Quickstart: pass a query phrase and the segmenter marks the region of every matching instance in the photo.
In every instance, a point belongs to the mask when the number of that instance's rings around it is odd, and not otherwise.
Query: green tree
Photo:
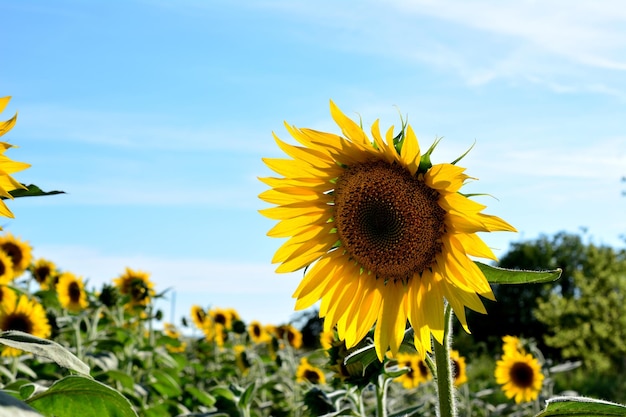
[[[586,245],[581,265],[571,273],[574,290],[568,294],[553,292],[546,297],[538,300],[538,305],[534,312],[538,320],[549,328],[543,340],[547,345],[559,349],[564,358],[582,359],[586,366],[600,372],[611,369],[626,370],[626,250],[616,250],[610,247],[590,245]]]

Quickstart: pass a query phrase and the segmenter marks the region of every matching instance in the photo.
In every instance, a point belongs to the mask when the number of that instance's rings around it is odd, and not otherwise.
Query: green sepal
[[[22,184],[27,189],[17,189],[8,192],[13,198],[24,197],[43,196],[60,194],[64,194],[64,191],[49,191],[47,192],[42,190],[37,186],[33,184],[28,185]],[[6,199],[5,197],[1,197],[2,199]]]
[[[435,149],[439,142],[441,141],[442,137],[440,138],[436,138],[433,143],[425,153],[421,155],[417,173],[424,173],[428,171],[432,167],[432,163],[430,157],[430,156]]]
[[[558,397],[548,400],[546,408],[535,417],[563,417],[568,416],[593,417],[626,416],[626,406],[619,404],[605,401],[582,397]]]
[[[488,282],[494,284],[517,284],[540,283],[552,282],[558,279],[563,271],[559,268],[552,270],[535,271],[527,270],[516,270],[508,269],[492,266],[479,262],[475,261],[475,264],[478,266],[485,276]]]
[[[408,126],[408,116],[406,120],[402,117],[402,114],[399,114],[401,122],[401,128],[399,133],[393,139],[394,146],[398,154],[401,154],[401,151],[405,138],[406,127]]]
[[[472,150],[476,143],[476,141],[475,140],[471,147],[464,153],[459,157],[450,163],[453,165],[454,165],[461,160]]]

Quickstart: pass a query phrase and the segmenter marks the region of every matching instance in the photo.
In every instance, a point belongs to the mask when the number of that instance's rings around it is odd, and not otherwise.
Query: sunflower
[[[64,272],[59,277],[58,283],[56,287],[59,301],[62,307],[72,312],[80,312],[88,307],[87,295],[84,288],[83,278],[75,276],[72,272]]]
[[[233,347],[235,355],[235,362],[237,366],[243,375],[246,375],[251,367],[251,364],[248,357],[245,346],[238,344]]]
[[[514,398],[516,403],[527,402],[534,400],[537,398],[541,390],[544,377],[541,371],[541,367],[537,359],[530,354],[519,352],[514,352],[502,356],[501,360],[497,361],[496,365],[495,374],[496,382],[501,385],[504,392],[507,398]]]
[[[165,336],[178,342],[178,345],[166,344],[166,348],[169,352],[176,353],[184,352],[187,345],[185,341],[181,341],[181,334],[174,324],[165,322],[163,325],[163,332]]]
[[[325,376],[321,369],[311,364],[306,357],[302,357],[300,361],[299,365],[296,371],[296,382],[309,382],[316,385],[325,384],[326,382]]]
[[[17,296],[14,290],[9,287],[5,285],[0,285],[0,303],[5,303],[10,306],[16,305],[15,304],[17,300]]]
[[[50,289],[54,290],[58,281],[59,277],[56,269],[56,265],[51,261],[42,258],[38,258],[33,264],[29,266],[29,270],[33,279],[39,284],[41,289],[46,290]]]
[[[0,250],[0,284],[7,284],[13,281],[13,263],[11,257],[4,252]]]
[[[192,305],[191,308],[191,318],[194,324],[200,329],[202,329],[204,325],[207,315],[204,309],[200,306],[196,305]]]
[[[213,322],[221,325],[227,330],[233,329],[232,328],[233,323],[235,320],[239,320],[239,316],[236,310],[232,309],[212,308],[208,313],[211,318]]]
[[[450,352],[451,368],[452,372],[453,382],[455,386],[459,386],[466,382],[467,382],[466,362],[464,357],[460,356],[459,352],[455,350],[451,350]]]
[[[266,328],[260,322],[256,321],[252,321],[248,326],[248,333],[250,338],[255,344],[259,344],[268,342],[271,340],[271,336],[268,332]]]
[[[151,299],[155,294],[153,287],[153,283],[150,281],[148,272],[134,271],[127,267],[125,273],[114,279],[114,283],[118,288],[121,294],[129,297],[128,305],[132,307],[144,307],[148,305]]]
[[[525,353],[521,339],[515,336],[505,335],[507,336],[502,337],[503,343],[502,350],[503,348],[504,355],[508,355],[512,354],[516,352]]]
[[[431,374],[425,362],[420,355],[404,353],[398,353],[397,357],[398,365],[408,369],[408,372],[394,379],[397,382],[401,383],[405,389],[409,389],[416,388],[420,383],[425,382],[431,379]]]
[[[17,277],[23,273],[31,263],[32,255],[32,248],[29,243],[13,236],[11,233],[0,236],[0,250],[7,254],[11,258],[13,265],[13,271],[14,277]]]
[[[27,189],[26,187],[12,178],[10,174],[21,171],[31,166],[25,163],[14,161],[4,155],[6,150],[14,146],[5,142],[0,142],[0,215],[6,217],[13,218],[13,215],[6,205],[3,200],[8,198],[13,200],[13,196],[8,192],[18,189]],[[4,121],[0,121],[0,137],[11,130],[15,124],[17,119],[17,113],[11,119]],[[0,98],[0,112],[4,111],[7,105],[10,100],[10,96]]]
[[[454,163],[430,164],[430,156],[436,144],[422,155],[413,128],[403,122],[400,134],[394,137],[393,127],[388,130],[384,140],[376,120],[372,126],[372,142],[358,124],[344,115],[331,100],[331,114],[344,136],[286,125],[287,130],[302,146],[291,145],[274,136],[278,145],[291,159],[264,159],[266,165],[283,177],[260,178],[270,189],[260,194],[261,199],[276,206],[259,211],[265,216],[280,221],[267,234],[272,237],[289,238],[277,251],[272,261],[280,264],[276,272],[287,273],[308,267],[294,295],[297,310],[308,308],[320,299],[320,317],[324,317],[325,331],[337,327],[338,338],[345,340],[348,348],[355,346],[377,322],[373,340],[379,361],[389,348],[395,356],[402,341],[407,322],[415,329],[415,344],[422,355],[431,348],[430,334],[443,344],[444,322],[444,298],[450,303],[463,327],[468,331],[464,307],[483,313],[487,313],[478,295],[494,300],[494,296],[484,274],[468,256],[497,259],[476,232],[515,231],[513,227],[498,217],[481,213],[485,207],[458,192],[469,176]]]
[[[44,309],[41,304],[34,300],[29,300],[27,296],[22,294],[16,301],[7,299],[0,303],[0,331],[15,330],[24,332],[40,338],[48,338],[51,334],[51,329]],[[14,348],[6,347],[2,352],[2,356],[18,356],[22,351]]]
[[[303,338],[302,333],[292,325],[286,324],[287,325],[282,325],[275,328],[275,334],[278,340],[283,341],[287,341],[290,346],[298,350],[302,346]]]
[[[335,331],[333,330],[326,331],[322,330],[319,336],[320,346],[321,344],[322,349],[326,350],[331,349],[335,340]]]

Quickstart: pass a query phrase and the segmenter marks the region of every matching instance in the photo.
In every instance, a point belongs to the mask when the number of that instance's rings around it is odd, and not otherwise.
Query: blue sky
[[[463,162],[469,174],[480,179],[466,190],[493,194],[482,199],[489,211],[516,225],[520,232],[484,235],[484,240],[502,256],[510,243],[564,230],[577,233],[584,227],[593,242],[624,247],[620,235],[626,233],[626,198],[620,196],[626,185],[619,181],[626,172],[626,11],[621,2],[552,1],[548,2],[446,1],[333,2],[329,1],[112,1],[108,2],[0,0],[0,94],[13,97],[1,120],[18,111],[18,124],[4,139],[20,147],[9,151],[9,157],[34,165],[15,177],[48,190],[65,190],[65,195],[8,202],[16,218],[2,220],[4,230],[31,242],[36,257],[44,257],[85,278],[94,288],[117,277],[127,267],[150,272],[158,290],[176,289],[175,318],[188,313],[190,304],[237,308],[243,319],[278,324],[293,317],[293,292],[302,274],[275,274],[269,260],[282,241],[264,235],[274,223],[256,211],[267,206],[256,197],[266,188],[256,177],[270,175],[260,158],[281,156],[271,133],[288,138],[282,122],[339,133],[329,114],[330,98],[349,116],[361,117],[367,129],[379,117],[382,126],[399,125],[398,110],[408,117],[424,149],[438,136],[444,137],[433,157],[434,163],[451,161],[477,142]],[[161,304],[168,319],[173,306],[165,300]]]

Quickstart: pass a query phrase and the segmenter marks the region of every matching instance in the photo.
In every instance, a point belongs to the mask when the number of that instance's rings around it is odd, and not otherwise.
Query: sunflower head
[[[465,358],[459,354],[459,352],[455,350],[451,350],[450,352],[451,368],[453,380],[454,385],[457,386],[461,385],[467,381],[466,364]]]
[[[258,196],[275,207],[260,210],[262,214],[279,222],[267,233],[270,237],[289,238],[277,251],[272,261],[279,264],[276,272],[291,272],[306,268],[303,279],[293,295],[298,310],[307,308],[320,301],[320,317],[324,318],[324,330],[336,328],[338,336],[350,348],[359,343],[376,323],[374,342],[380,362],[388,349],[396,355],[402,341],[407,322],[415,329],[415,345],[423,357],[430,348],[431,333],[441,344],[444,330],[444,298],[449,302],[466,331],[465,307],[486,313],[480,297],[494,298],[486,278],[470,257],[497,258],[478,236],[477,232],[514,231],[513,227],[500,218],[482,213],[485,206],[460,193],[461,186],[470,178],[456,163],[431,164],[431,156],[436,144],[422,153],[412,127],[403,121],[400,133],[394,134],[393,126],[381,135],[378,120],[371,125],[371,139],[361,126],[348,118],[331,101],[331,114],[341,131],[341,135],[286,125],[287,130],[299,144],[291,145],[274,136],[277,144],[290,158],[266,158],[263,162],[280,176],[260,179],[271,188]]]
[[[16,304],[17,300],[17,295],[15,291],[11,288],[9,286],[3,285],[0,284],[0,304],[5,304],[8,306],[13,306]]]
[[[26,295],[22,294],[17,298],[3,300],[0,304],[0,331],[15,330],[21,331],[42,338],[48,338],[51,334],[51,327],[49,323],[44,309],[41,304],[34,300],[29,299]],[[2,356],[16,356],[21,354],[21,350],[9,347],[5,347],[2,352]]]
[[[171,342],[166,344],[166,348],[169,352],[173,353],[177,353],[184,352],[187,346],[186,342],[180,340],[181,338],[181,334],[175,325],[167,322],[163,324],[163,333],[168,339],[172,339]]]
[[[20,275],[27,269],[31,262],[32,256],[32,248],[29,243],[18,238],[9,233],[0,237],[0,250],[10,257],[13,265],[13,273],[14,277],[18,277]]]
[[[416,388],[418,385],[431,379],[431,374],[424,360],[418,354],[406,353],[398,353],[397,358],[398,366],[407,369],[406,373],[395,378],[394,380],[402,384],[404,388],[409,389]]]
[[[127,267],[125,273],[114,280],[114,283],[117,287],[121,295],[127,297],[127,305],[130,307],[145,307],[150,303],[151,298],[155,296],[154,285],[150,280],[148,273],[140,271],[135,271]]]
[[[544,378],[539,361],[530,354],[523,353],[518,351],[503,355],[501,359],[496,364],[495,374],[496,382],[501,385],[503,391],[507,398],[514,398],[516,403],[527,402],[535,400],[541,391]]]
[[[13,263],[11,257],[3,251],[0,251],[0,284],[8,284],[13,281],[14,274],[13,273]]]
[[[4,155],[6,151],[14,146],[5,142],[0,142],[0,216],[12,218],[14,217],[12,213],[8,208],[4,202],[5,199],[14,199],[10,191],[21,189],[28,189],[23,185],[14,179],[10,174],[21,171],[31,166],[25,163],[14,161]],[[17,118],[17,113],[12,117],[5,121],[0,121],[0,136],[2,136],[11,130],[15,125]],[[9,102],[11,97],[0,97],[0,112],[4,111]]]
[[[303,340],[301,332],[293,326],[289,324],[285,324],[275,328],[275,335],[277,339],[281,342],[286,342],[290,346],[298,350],[302,345]]]
[[[235,362],[238,368],[243,375],[247,375],[252,365],[249,360],[248,357],[245,346],[238,344],[233,347],[235,354]]]
[[[42,258],[39,258],[28,267],[32,277],[39,285],[41,289],[46,290],[50,289],[55,290],[59,277],[56,266],[53,262]]]
[[[201,306],[197,305],[192,305],[191,308],[191,318],[194,324],[200,329],[202,329],[206,320],[207,316],[206,312]]]
[[[68,310],[68,311],[76,313],[82,311],[88,307],[88,301],[82,277],[78,277],[70,272],[64,272],[59,277],[58,283],[56,287],[59,301],[62,307]]]
[[[311,364],[306,357],[301,357],[299,365],[296,371],[296,382],[307,382],[316,385],[322,385],[326,383],[325,375],[321,369]]]
[[[253,343],[257,344],[266,343],[271,341],[271,334],[267,330],[267,328],[257,321],[251,321],[248,326],[248,334]]]

